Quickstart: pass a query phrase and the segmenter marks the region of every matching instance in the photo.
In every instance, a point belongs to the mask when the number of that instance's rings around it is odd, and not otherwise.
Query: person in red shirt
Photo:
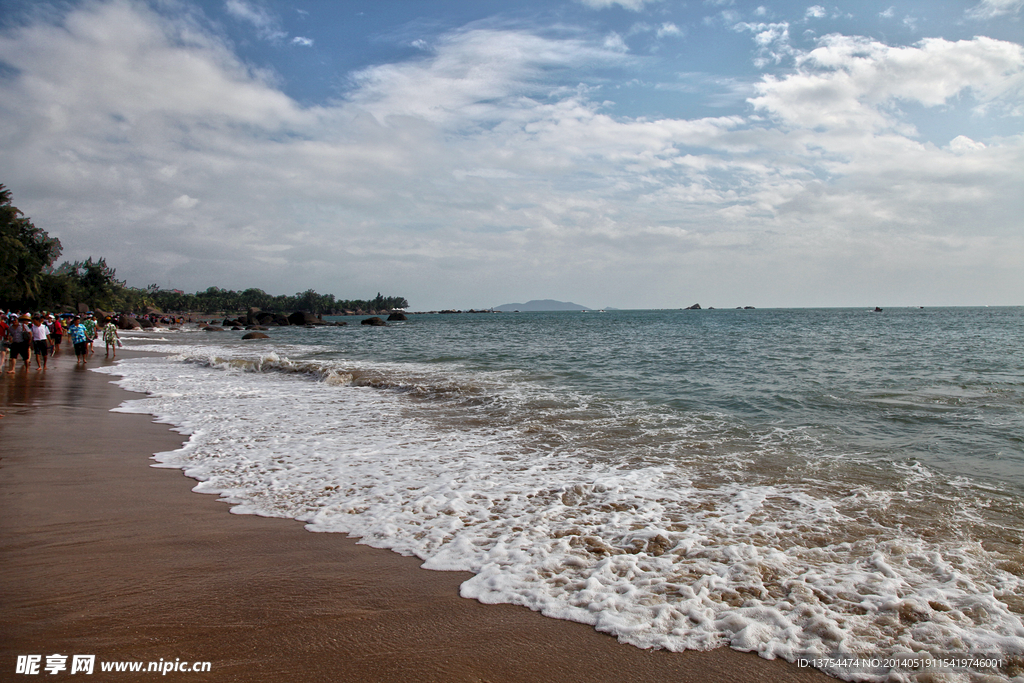
[[[51,337],[54,343],[53,354],[55,355],[59,350],[64,331],[59,317],[54,317],[52,314],[49,318],[49,324],[51,331]]]
[[[7,315],[0,310],[0,369],[2,369],[6,360],[9,340],[9,327],[7,323]]]

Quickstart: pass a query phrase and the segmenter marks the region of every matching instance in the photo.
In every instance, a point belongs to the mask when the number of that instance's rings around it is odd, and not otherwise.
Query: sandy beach
[[[588,626],[546,618],[527,609],[507,605],[489,606],[459,597],[459,585],[468,575],[422,570],[417,559],[360,545],[343,535],[308,533],[299,522],[234,514],[213,496],[192,493],[195,482],[176,470],[152,468],[151,453],[176,449],[183,437],[145,416],[109,412],[133,395],[108,382],[108,377],[77,366],[69,347],[42,372],[21,369],[0,379],[0,552],[0,680],[34,680],[15,673],[19,655],[83,654],[96,655],[96,680],[138,680],[160,673],[100,673],[99,661],[210,661],[210,673],[167,673],[166,680],[265,681],[830,681],[820,672],[723,648],[707,652],[647,651],[624,645]],[[93,357],[88,367],[103,365],[102,352]],[[47,680],[71,676],[68,671],[52,676],[41,672]]]

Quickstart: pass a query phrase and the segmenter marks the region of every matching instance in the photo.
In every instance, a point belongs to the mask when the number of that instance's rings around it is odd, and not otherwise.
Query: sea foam
[[[120,376],[119,385],[149,396],[126,402],[119,411],[151,414],[189,437],[180,450],[155,455],[161,466],[180,468],[200,482],[194,490],[219,495],[235,513],[287,517],[304,521],[310,531],[348,533],[365,543],[421,558],[426,569],[470,571],[461,595],[484,602],[521,604],[549,616],[587,623],[632,645],[677,650],[728,646],[786,660],[855,657],[993,655],[1002,666],[946,673],[944,680],[969,680],[983,674],[1011,680],[1024,670],[1024,555],[979,533],[1002,503],[974,488],[966,498],[919,463],[906,463],[884,487],[872,484],[873,465],[815,455],[816,436],[798,428],[744,431],[725,415],[667,416],[644,407],[551,389],[515,373],[460,372],[457,368],[328,359],[290,359],[287,346],[265,351],[200,344],[158,348],[175,356],[125,361],[100,371]],[[821,668],[849,680],[928,680],[929,670],[831,666]]]

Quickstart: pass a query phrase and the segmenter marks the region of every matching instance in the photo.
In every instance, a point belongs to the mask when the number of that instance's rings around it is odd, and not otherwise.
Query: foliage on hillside
[[[317,314],[339,313],[345,310],[379,311],[408,307],[408,301],[402,297],[385,297],[378,293],[376,298],[369,300],[339,300],[332,294],[320,294],[311,289],[293,296],[269,294],[260,289],[252,288],[239,292],[212,287],[205,291],[189,294],[157,289],[152,285],[148,290],[155,305],[163,310],[174,311],[244,311],[252,307],[271,312],[281,312],[301,310]]]
[[[90,308],[110,311],[141,312],[150,306],[166,311],[244,311],[253,306],[268,312],[308,311],[317,314],[339,313],[345,310],[379,311],[409,307],[404,297],[385,297],[380,294],[369,300],[341,300],[330,294],[320,294],[310,289],[292,296],[267,294],[263,290],[252,288],[239,292],[213,287],[191,294],[161,289],[155,285],[142,289],[127,286],[126,282],[117,279],[115,269],[108,266],[104,258],[62,263],[52,267],[63,251],[60,241],[38,228],[13,205],[10,191],[0,184],[0,307],[27,310],[51,310],[75,309],[81,302]]]

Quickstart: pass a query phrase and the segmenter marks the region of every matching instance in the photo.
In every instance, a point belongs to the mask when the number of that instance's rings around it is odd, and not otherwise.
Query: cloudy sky
[[[484,307],[545,297],[622,308],[709,306],[1021,305],[1024,293],[1024,0],[843,0],[822,4],[784,0],[150,0],[71,1],[0,0],[0,180],[35,224],[61,239],[67,260],[103,256],[130,285],[200,290],[212,286],[290,294],[310,288],[348,299],[401,294],[417,309]]]

